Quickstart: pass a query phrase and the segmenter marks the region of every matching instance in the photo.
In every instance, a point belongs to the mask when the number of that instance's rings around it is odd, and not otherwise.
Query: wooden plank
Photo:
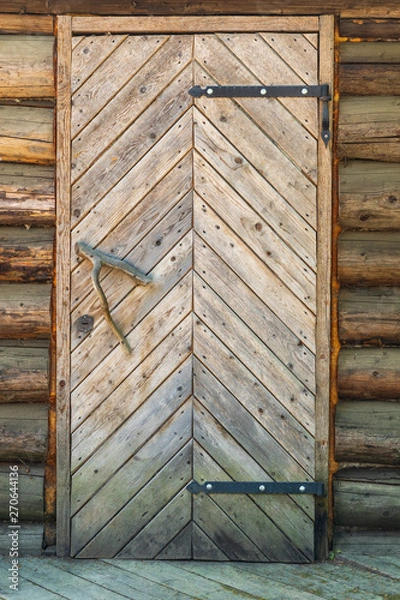
[[[224,178],[201,159],[197,160],[195,156],[194,165],[197,176],[195,187],[197,192],[204,201],[209,203],[217,214],[243,241],[257,257],[264,261],[267,265],[295,296],[305,304],[310,311],[315,312],[316,296],[315,298],[316,279],[315,272],[307,265],[315,265],[315,256],[310,256],[307,263],[302,261],[296,254],[292,247],[288,247],[275,232],[268,221],[266,214],[260,215],[256,210],[261,202],[250,195],[244,199],[227,184]]]
[[[395,232],[384,232],[380,233],[370,232],[355,232],[350,231],[340,234],[338,245],[338,272],[340,283],[345,286],[397,286],[399,281],[400,236]]]
[[[195,235],[195,268],[202,278],[262,340],[284,364],[289,365],[296,377],[306,382],[311,391],[315,391],[314,381],[315,367],[315,357],[293,332],[279,320],[266,304],[267,300],[259,298],[208,245],[207,245]]]
[[[400,162],[400,139],[392,138],[381,139],[381,142],[360,142],[347,144],[345,138],[341,142],[337,144],[337,152],[338,158],[345,159],[354,159],[389,162]]]
[[[339,299],[339,336],[342,343],[347,344],[358,344],[365,343],[378,345],[387,344],[396,345],[400,344],[400,289],[395,287],[388,288],[352,288],[340,290]]]
[[[349,161],[339,166],[340,186],[340,224],[343,229],[382,230],[387,229],[394,229],[400,225],[400,199],[398,191],[400,184],[400,175],[398,165],[367,161]]]
[[[53,35],[54,24],[53,23],[53,17],[47,14],[45,16],[41,16],[21,14],[4,14],[3,7],[2,8],[2,13],[0,19],[0,32],[3,34],[28,34],[49,35]]]
[[[2,35],[0,50],[0,98],[47,98],[54,97],[55,92],[53,58],[54,38],[48,36]]]
[[[400,64],[358,64],[343,64],[339,66],[339,90],[342,96],[348,95],[353,96],[389,96],[400,95]]]
[[[385,97],[345,97],[341,99],[339,121],[338,142],[342,144],[383,141],[385,138],[392,142],[391,138],[399,136],[400,124],[400,100],[395,96],[389,96]]]
[[[36,556],[40,557],[42,552],[43,530],[44,528],[43,523],[24,523],[21,527],[19,533],[19,557],[24,557],[24,558]],[[10,550],[10,539],[8,535],[10,531],[9,527],[9,523],[0,523],[0,551],[3,556],[8,554]],[[51,600],[50,596],[46,595],[46,591],[40,590],[40,596],[36,596],[36,600]],[[10,563],[8,561],[7,568],[10,568]],[[32,600],[35,600],[35,596],[31,595]],[[8,578],[9,572],[7,569],[6,575]],[[7,562],[9,559],[7,555]]]
[[[0,282],[26,283],[33,282],[47,282],[52,279],[53,243],[54,233],[52,229],[32,229],[8,227],[4,227],[0,229]]]
[[[338,374],[338,389],[340,397],[358,400],[378,399],[396,399],[400,397],[400,387],[399,368],[400,350],[396,348],[379,349],[371,348],[349,349],[341,350],[339,357]]]
[[[336,410],[336,431],[335,436],[336,444],[335,449],[337,462],[351,462],[400,465],[400,455],[397,442],[400,423],[400,405],[396,402],[364,402],[351,401],[339,403]]]
[[[385,15],[380,15],[381,18],[367,18],[359,19],[361,14],[356,15],[357,9],[353,9],[353,15],[348,8],[342,12],[340,23],[340,34],[342,38],[349,38],[366,39],[380,41],[398,40],[400,35],[400,14],[388,10]]]
[[[91,75],[127,37],[126,35],[113,36],[107,35],[96,36],[92,35],[87,37],[79,36],[74,36],[72,40],[72,46],[73,50],[72,59],[72,68],[71,89],[73,93],[84,84]]]
[[[18,521],[43,521],[43,500],[44,470],[44,466],[35,464],[21,465],[17,461],[11,466],[18,466]],[[9,512],[10,486],[10,463],[0,463],[0,518],[8,521],[10,516]]]
[[[0,404],[1,431],[0,448],[0,458],[1,462],[10,461],[17,464],[19,461],[26,462],[44,462],[46,457],[47,441],[48,407],[44,404],[13,404]]]
[[[158,52],[163,43],[167,41],[169,37],[146,36],[127,36],[104,61],[95,70],[73,95],[73,107],[71,127],[72,136],[73,140],[107,104],[120,92],[151,57],[153,53]],[[74,64],[74,55],[73,53],[72,71],[81,78],[79,66]],[[121,110],[121,102],[118,106]]]
[[[109,558],[115,556],[150,519],[185,485],[189,483],[191,476],[191,445],[189,441],[191,434],[192,409],[190,399],[140,450],[99,491],[72,519],[72,552],[82,558],[94,557],[105,553],[104,540],[107,540],[106,551]],[[179,432],[179,435],[171,435],[171,430]],[[191,501],[188,493],[187,501]],[[115,496],[116,489],[120,490]]]
[[[378,63],[388,64],[393,63],[400,63],[400,42],[367,42],[344,42],[340,43],[340,63],[369,63],[373,64]],[[399,35],[400,33],[400,26],[399,28]]]
[[[45,108],[33,108],[13,106],[0,106],[0,127],[1,131],[0,140],[0,151],[3,161],[10,162],[19,162],[41,164],[54,164],[53,116],[53,110]]]
[[[155,98],[162,90],[190,61],[192,52],[190,36],[172,36],[153,54],[154,50],[153,45],[148,43],[147,52],[142,56],[143,66],[121,91],[104,108],[87,126],[82,134],[73,140],[72,157],[74,167],[72,171],[74,181],[95,161],[97,156],[109,147],[130,125],[141,112],[146,109]],[[164,65],[165,70],[160,70],[160,64]],[[150,80],[153,85],[148,85]]]
[[[23,285],[15,284],[9,284],[5,285],[0,285],[0,295],[1,303],[0,314],[1,318],[0,323],[0,338],[42,338],[47,339],[50,335],[50,297],[51,289],[49,285],[45,284],[27,284]]]
[[[330,434],[329,423],[330,407],[329,400],[331,387],[331,311],[332,237],[332,150],[331,143],[326,146],[322,141],[320,136],[318,147],[318,226],[317,249],[317,276],[316,367],[315,442],[315,477],[317,481],[323,481],[328,490],[329,474],[329,454]],[[327,82],[333,90],[334,70],[334,38],[335,22],[333,16],[321,16],[320,21],[320,81]],[[315,537],[315,559],[324,560],[328,555],[328,532],[329,526],[328,519],[329,501],[328,497],[315,499],[315,518],[316,522]],[[330,106],[330,119],[332,119],[332,106]]]
[[[400,469],[367,469],[346,468],[341,470],[336,474],[334,486],[335,494],[335,521],[338,526],[354,527],[385,530],[394,530],[399,528],[400,520],[399,514],[400,502],[399,490],[400,482]],[[374,545],[373,536],[370,541]],[[389,539],[393,544],[393,538]]]
[[[300,31],[309,32],[318,31],[318,22],[317,18],[285,17],[225,17],[220,16],[215,18],[204,15],[200,17],[187,16],[183,19],[182,17],[159,18],[155,17],[135,17],[130,19],[114,17],[103,18],[93,17],[73,17],[73,33],[101,33],[108,31],[115,33],[194,33],[198,32],[202,33],[223,31],[258,31],[262,30],[271,31]],[[107,13],[115,13],[115,8]],[[230,6],[232,13],[236,12]],[[184,12],[188,13],[188,6]],[[196,9],[192,12],[196,13]]]
[[[57,140],[56,151],[57,172],[56,183],[56,221],[57,225],[56,248],[56,276],[57,280],[56,297],[56,375],[57,423],[57,486],[62,492],[57,495],[57,556],[69,556],[70,538],[70,316],[69,312],[70,300],[70,209],[70,185],[71,143],[70,134],[71,100],[70,88],[71,72],[71,17],[58,17],[57,56],[57,94],[56,123]]]
[[[360,553],[374,557],[385,556],[385,557],[398,556],[400,548],[400,531],[390,531],[370,530],[360,531],[337,528],[334,537],[334,550],[340,549],[348,555]]]
[[[0,347],[1,380],[0,399],[0,403],[31,402],[47,402],[49,394],[48,387],[48,350],[46,347],[42,348],[32,347],[18,347],[15,343],[15,346],[4,346]]]
[[[188,525],[174,538],[168,543],[156,557],[156,559],[161,560],[167,560],[171,558],[177,557],[178,560],[186,556],[190,556],[192,559],[192,535],[193,525],[191,521],[189,521]]]
[[[8,163],[0,163],[0,225],[53,225],[55,216],[54,179],[54,168],[35,165],[23,165]]]

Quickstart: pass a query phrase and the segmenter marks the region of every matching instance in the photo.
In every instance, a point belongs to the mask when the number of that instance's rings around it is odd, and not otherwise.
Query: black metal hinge
[[[213,481],[208,481],[202,484],[193,481],[185,488],[190,492],[195,494],[202,492],[209,494],[216,494],[220,493],[231,494],[301,494],[309,494],[317,496],[325,496],[324,484],[320,482],[247,482],[221,481],[217,482]]]
[[[279,98],[280,97],[314,97],[318,98],[323,102],[322,111],[322,138],[326,146],[327,146],[331,137],[329,123],[329,108],[328,103],[331,99],[328,83],[320,85],[272,86],[207,86],[203,88],[198,85],[193,87],[189,90],[189,94],[196,98],[203,96],[210,98],[220,98],[225,97],[229,98],[240,97]]]

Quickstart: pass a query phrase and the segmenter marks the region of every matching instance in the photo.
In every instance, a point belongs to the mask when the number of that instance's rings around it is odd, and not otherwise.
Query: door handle
[[[131,276],[136,282],[146,285],[152,280],[151,277],[142,272],[128,262],[117,258],[96,248],[93,248],[84,242],[77,242],[76,247],[77,254],[90,261],[93,266],[91,277],[94,288],[99,297],[103,313],[110,327],[123,346],[127,354],[131,354],[132,348],[120,329],[111,316],[109,305],[106,297],[99,280],[99,275],[102,267],[106,266],[111,268],[115,268]]]

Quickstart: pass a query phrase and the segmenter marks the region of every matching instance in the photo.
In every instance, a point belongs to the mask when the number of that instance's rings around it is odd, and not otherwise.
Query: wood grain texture
[[[1,304],[0,313],[1,318],[0,323],[0,338],[37,338],[48,339],[50,335],[50,296],[51,290],[49,285],[45,284],[26,284],[22,285],[14,284],[9,284],[5,285],[0,285],[0,300]]]
[[[340,63],[351,63],[387,64],[391,63],[395,64],[400,63],[400,42],[378,42],[376,41],[372,43],[370,42],[344,42],[340,43]]]
[[[0,155],[3,162],[17,162],[41,164],[54,164],[54,159],[53,110],[45,108],[33,108],[13,106],[0,106]]]
[[[48,226],[54,224],[55,218],[54,167],[6,163],[0,163],[0,225],[40,225]]]
[[[44,16],[26,15],[16,11],[20,14],[6,14],[2,6],[2,13],[0,19],[0,31],[4,34],[25,34],[48,35],[53,35],[54,25],[54,21],[53,17],[48,15]]]
[[[400,381],[398,375],[398,362],[400,354],[400,348],[377,349],[373,348],[348,348],[341,351],[339,356],[338,375],[338,386],[339,396],[344,399],[366,400],[371,399],[397,399],[400,395]]]
[[[400,77],[400,64],[360,64],[350,64],[340,65],[339,70],[339,87],[340,93],[344,96],[389,96],[400,95],[400,86],[399,81]]]
[[[43,498],[44,468],[42,465],[32,464],[18,464],[18,473],[19,519],[21,521],[34,521],[38,522],[43,520]],[[0,495],[1,501],[0,518],[6,521],[9,519],[8,503],[9,497],[10,480],[9,476],[11,471],[9,463],[0,463]]]
[[[0,349],[1,379],[0,402],[4,403],[17,402],[47,402],[49,393],[48,388],[48,348],[45,346],[41,347],[24,345],[19,347],[15,342],[15,346],[3,345]]]
[[[346,97],[342,98],[341,103],[339,121],[338,140],[339,144],[365,143],[391,141],[399,135],[400,129],[400,99],[396,96],[376,97],[372,96],[366,97],[360,97]]]
[[[0,49],[0,98],[53,98],[55,92],[53,58],[54,38],[47,36],[2,35]]]
[[[15,283],[46,282],[50,281],[52,277],[53,253],[53,245],[54,231],[49,228],[30,229],[14,227],[4,227],[0,229],[0,282]]]
[[[353,9],[353,15],[349,14],[350,10],[342,13],[343,17],[340,22],[340,35],[344,38],[368,39],[373,41],[398,40],[400,35],[400,15],[388,10],[384,18],[370,18],[358,19],[357,16],[362,16],[356,14],[357,9]],[[364,15],[367,17],[374,15]],[[344,18],[348,16],[354,18]]]
[[[48,410],[46,405],[39,403],[34,405],[17,403],[19,404],[0,404],[0,411],[1,423],[0,458],[2,462],[8,461],[41,462],[45,460],[47,445],[47,414]]]
[[[351,462],[367,464],[377,464],[400,465],[400,454],[397,442],[400,420],[400,402],[364,402],[350,401],[338,403],[336,414],[335,455],[338,462]]]

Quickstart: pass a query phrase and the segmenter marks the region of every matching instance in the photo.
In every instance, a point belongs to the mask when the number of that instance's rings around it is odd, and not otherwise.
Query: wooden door
[[[326,224],[329,153],[321,139],[320,101],[316,98],[193,98],[188,92],[193,85],[318,85],[321,37],[319,26],[299,32],[297,20],[284,33],[266,19],[256,32],[169,32],[73,35],[70,86],[71,104],[70,133],[72,144],[66,186],[70,191],[70,234],[60,234],[70,244],[70,374],[67,387],[70,394],[70,551],[72,556],[306,562],[315,556],[316,499],[312,494],[193,494],[186,488],[191,481],[312,482],[321,477],[319,442],[322,436],[316,429],[316,402],[327,403],[328,385],[317,387],[320,370],[326,374],[328,339],[318,339],[318,327],[327,329],[327,252],[329,236]],[[111,313],[108,319],[93,277],[93,263],[78,248],[83,243],[107,255],[99,279]],[[150,278],[145,286],[115,266],[107,266],[107,257],[131,264]],[[93,328],[87,332],[81,317],[93,317]],[[117,333],[131,346],[124,348]]]

